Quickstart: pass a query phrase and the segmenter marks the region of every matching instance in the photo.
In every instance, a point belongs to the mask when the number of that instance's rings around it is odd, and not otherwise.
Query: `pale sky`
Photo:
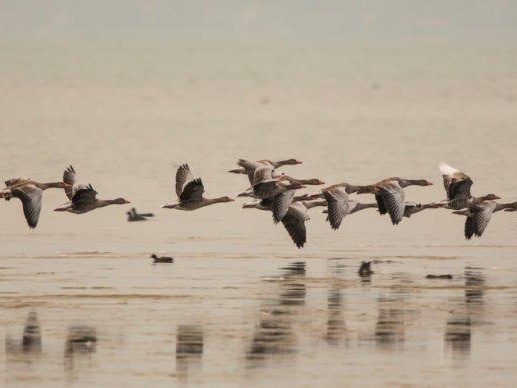
[[[0,0],[0,41],[39,40],[113,40],[132,41],[167,40],[185,42],[249,42],[334,42],[395,44],[400,43],[446,43],[470,45],[489,44],[506,47],[515,47],[517,40],[517,0],[435,0],[431,1],[415,0],[246,0],[191,0],[187,1],[161,0]]]

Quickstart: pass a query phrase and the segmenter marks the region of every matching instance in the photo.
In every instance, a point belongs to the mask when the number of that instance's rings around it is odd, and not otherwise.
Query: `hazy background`
[[[516,351],[516,213],[496,213],[482,238],[466,241],[463,236],[464,219],[445,210],[423,212],[395,226],[371,209],[346,218],[338,231],[332,231],[318,208],[311,210],[306,247],[298,251],[281,225],[274,225],[268,212],[241,209],[241,200],[185,213],[160,208],[175,198],[173,177],[179,164],[188,162],[195,176],[202,176],[208,197],[237,194],[249,185],[245,177],[228,174],[238,158],[269,159],[299,158],[303,164],[282,169],[294,177],[366,184],[391,176],[431,179],[435,186],[407,188],[407,199],[421,203],[445,198],[438,162],[444,160],[468,173],[474,181],[473,194],[497,193],[506,201],[517,201],[517,1],[6,1],[0,0],[0,178],[29,177],[42,181],[60,181],[65,167],[73,163],[81,182],[90,182],[102,198],[126,197],[133,205],[108,207],[80,215],[52,212],[67,200],[61,190],[46,190],[38,228],[29,230],[18,199],[0,202],[0,341],[8,335],[19,340],[29,311],[37,311],[42,326],[43,354],[18,354],[0,345],[0,383],[54,385],[58,382],[94,385],[155,383],[169,385],[191,374],[191,382],[208,385],[304,385],[339,386],[365,384],[417,385],[430,381],[452,385],[515,386]],[[203,368],[183,366],[174,351],[184,324],[202,328],[205,348],[194,361]],[[66,337],[75,323],[95,327],[99,339],[96,353],[67,357]],[[263,353],[265,363],[249,361],[250,350],[267,340],[269,327],[277,350]],[[131,207],[157,215],[148,222],[127,223],[125,213]],[[307,270],[291,279],[280,269],[292,262],[305,261]],[[356,272],[361,260],[375,260],[373,277],[361,280]],[[149,256],[153,251],[176,257],[173,265],[152,265]],[[453,274],[453,280],[426,280],[429,274]]]
[[[130,43],[134,41],[167,41],[185,44],[205,43],[210,44],[218,43],[271,44],[277,43],[329,45],[346,43],[360,46],[366,44],[394,45],[401,44],[455,44],[476,47],[483,45],[506,47],[514,47],[517,36],[515,18],[517,14],[517,4],[509,0],[484,1],[480,0],[462,0],[423,2],[407,0],[381,1],[307,1],[257,1],[172,1],[79,1],[2,1],[0,5],[0,33],[4,40],[59,40],[67,43],[79,39],[89,41],[117,40]]]

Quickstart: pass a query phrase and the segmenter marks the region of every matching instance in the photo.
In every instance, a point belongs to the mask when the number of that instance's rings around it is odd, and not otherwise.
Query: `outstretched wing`
[[[204,187],[201,178],[196,179],[192,180],[186,184],[179,198],[181,202],[182,201],[200,201],[204,192]]]
[[[68,197],[71,201],[74,194],[74,186],[76,185],[77,179],[77,175],[72,165],[70,165],[70,166],[66,168],[63,174],[63,176],[64,190],[67,197]]]
[[[330,190],[323,190],[323,194],[327,202],[328,220],[330,224],[332,229],[337,230],[339,227],[343,219],[347,214],[346,210],[348,195],[344,189],[340,188],[334,188]]]
[[[486,228],[496,207],[496,203],[491,201],[486,201],[476,205],[470,207],[472,221],[473,232],[476,236],[480,237],[482,235]]]
[[[189,164],[182,164],[178,169],[176,173],[176,184],[175,188],[178,198],[180,198],[184,190],[186,185],[190,182],[194,180],[194,178],[192,174],[188,165]]]
[[[272,208],[274,224],[280,222],[287,213],[290,206],[293,200],[296,190],[289,190],[273,197]]]
[[[86,186],[82,186],[75,191],[71,200],[74,209],[78,209],[84,206],[92,204],[95,202],[97,193],[91,185]]]
[[[473,183],[470,177],[461,171],[454,168],[447,164],[443,162],[439,166],[440,170],[441,170],[444,182],[444,186],[447,196],[447,200],[454,201],[467,200],[471,198],[471,194],[470,190]]]
[[[289,209],[286,215],[282,218],[282,223],[289,234],[292,240],[298,248],[302,248],[306,241],[306,232],[305,221],[309,219],[307,212],[293,205]]]
[[[404,214],[405,204],[405,194],[403,190],[400,186],[396,181],[392,181],[387,183],[381,187],[379,193],[384,201],[384,204],[390,216],[391,220],[394,225],[398,224],[402,219]]]
[[[12,195],[20,199],[22,203],[25,217],[30,228],[36,228],[41,210],[42,190],[33,185],[27,185],[20,188],[14,188],[12,191]]]

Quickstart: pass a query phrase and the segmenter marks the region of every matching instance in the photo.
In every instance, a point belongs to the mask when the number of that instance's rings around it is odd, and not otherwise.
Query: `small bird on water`
[[[145,221],[150,217],[154,217],[154,213],[138,213],[136,209],[137,208],[132,207],[130,211],[126,212],[127,216],[127,220],[130,222],[137,221]]]
[[[174,261],[173,257],[169,257],[163,256],[159,257],[155,254],[152,254],[151,257],[152,258],[154,259],[154,263],[173,263]]]

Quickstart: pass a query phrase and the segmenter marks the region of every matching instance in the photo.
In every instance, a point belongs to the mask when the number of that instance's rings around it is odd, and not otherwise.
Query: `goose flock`
[[[392,224],[397,225],[406,217],[427,209],[449,209],[454,214],[465,216],[464,234],[466,239],[482,235],[494,213],[503,210],[509,212],[517,211],[517,202],[505,203],[494,202],[501,198],[493,193],[477,197],[471,194],[472,180],[468,175],[443,162],[439,166],[443,179],[447,199],[425,204],[406,201],[405,189],[411,186],[428,186],[433,184],[425,179],[407,179],[396,177],[391,177],[369,185],[354,185],[344,182],[325,187],[316,193],[296,195],[298,190],[303,189],[310,185],[324,185],[324,182],[317,178],[305,179],[294,178],[276,171],[283,166],[302,164],[296,158],[278,161],[262,160],[252,162],[240,158],[237,163],[240,168],[229,170],[230,173],[246,175],[250,186],[237,197],[251,197],[255,201],[243,203],[242,208],[247,209],[251,208],[272,212],[273,223],[282,223],[295,245],[300,249],[305,245],[307,238],[305,223],[310,219],[309,209],[316,207],[326,207],[323,211],[327,216],[327,220],[333,230],[339,229],[345,217],[356,212],[370,208],[377,208],[380,215],[388,214]],[[131,203],[124,198],[108,199],[97,199],[97,192],[90,183],[78,183],[76,171],[71,165],[64,170],[62,182],[41,183],[27,178],[16,178],[5,181],[6,186],[0,193],[0,197],[7,201],[14,197],[20,199],[26,221],[31,229],[37,226],[42,205],[42,194],[44,190],[52,188],[63,189],[68,202],[53,210],[81,214],[110,205],[121,205]],[[178,199],[162,208],[191,211],[214,204],[234,201],[231,197],[204,198],[205,189],[201,178],[195,178],[187,164],[183,164],[176,170],[175,181],[175,191]],[[154,215],[150,213],[137,213],[134,207],[127,213],[129,221],[142,221]],[[357,199],[364,194],[374,195],[375,202],[367,203],[361,202]],[[356,194],[356,198],[351,198],[351,194]]]

